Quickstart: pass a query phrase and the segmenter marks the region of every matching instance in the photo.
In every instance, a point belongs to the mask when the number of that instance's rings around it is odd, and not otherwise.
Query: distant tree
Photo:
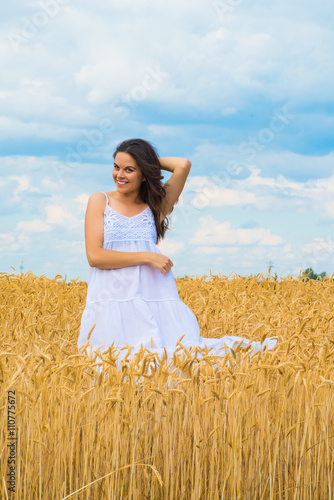
[[[319,277],[321,281],[322,281],[324,277],[325,277],[327,273],[325,272],[321,272],[320,274],[316,274],[312,268],[307,268],[303,273],[303,278],[305,281],[309,281],[310,279],[317,280]]]

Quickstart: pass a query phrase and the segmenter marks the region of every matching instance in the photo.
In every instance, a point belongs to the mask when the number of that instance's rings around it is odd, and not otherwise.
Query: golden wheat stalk
[[[90,483],[75,491],[65,497],[62,498],[62,500],[66,500],[72,497],[76,494],[85,490],[89,487],[105,478],[122,470],[132,467],[144,466],[145,467],[150,467],[153,471],[158,480],[159,483],[161,487],[163,487],[163,483],[160,475],[157,469],[153,465],[149,464],[138,463],[134,463],[119,468]]]

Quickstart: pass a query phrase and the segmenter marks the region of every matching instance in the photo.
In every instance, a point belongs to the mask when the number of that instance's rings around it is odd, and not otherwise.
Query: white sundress
[[[82,316],[80,332],[77,344],[78,348],[87,343],[88,334],[95,324],[89,340],[93,350],[100,348],[101,354],[113,344],[118,349],[128,346],[133,347],[131,355],[139,351],[142,346],[162,356],[166,347],[168,356],[171,360],[178,340],[184,335],[181,343],[187,348],[194,346],[213,348],[210,354],[225,355],[225,350],[242,341],[245,347],[250,341],[241,337],[231,336],[217,339],[200,337],[200,330],[196,316],[185,303],[181,301],[173,274],[171,270],[165,275],[149,264],[144,264],[115,269],[102,269],[95,267],[90,268],[85,308]],[[103,248],[125,252],[149,252],[162,253],[156,244],[157,236],[153,213],[149,207],[137,215],[130,217],[121,214],[109,206],[108,196],[105,192],[106,206],[104,214],[104,229]],[[262,345],[258,342],[250,342],[254,350],[259,350],[266,344],[268,349],[275,346],[276,340],[267,339]],[[119,355],[120,360],[129,350],[125,349]]]

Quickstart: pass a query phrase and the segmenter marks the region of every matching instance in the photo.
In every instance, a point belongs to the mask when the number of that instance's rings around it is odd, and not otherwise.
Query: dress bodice
[[[141,240],[150,241],[156,244],[157,236],[156,228],[153,213],[150,207],[148,207],[143,211],[135,216],[129,217],[119,213],[108,205],[108,198],[106,193],[104,193],[107,201],[104,216],[104,244],[116,241],[126,241]]]

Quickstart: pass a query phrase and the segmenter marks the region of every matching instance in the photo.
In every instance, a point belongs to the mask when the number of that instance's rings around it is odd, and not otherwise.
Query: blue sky
[[[117,144],[126,138],[141,137],[153,143],[161,156],[181,156],[191,159],[192,168],[184,190],[171,218],[171,229],[158,247],[174,262],[173,275],[254,274],[267,271],[269,260],[279,276],[296,275],[306,268],[334,273],[334,136],[334,59],[333,10],[330,0],[317,3],[308,1],[248,2],[242,0],[154,1],[58,0],[16,1],[4,6],[0,24],[1,37],[0,134],[1,168],[0,272],[16,273],[31,270],[34,274],[88,280],[89,271],[84,242],[84,218],[87,201],[92,192],[116,190],[112,177],[113,153]],[[166,182],[171,174],[164,172]]]

